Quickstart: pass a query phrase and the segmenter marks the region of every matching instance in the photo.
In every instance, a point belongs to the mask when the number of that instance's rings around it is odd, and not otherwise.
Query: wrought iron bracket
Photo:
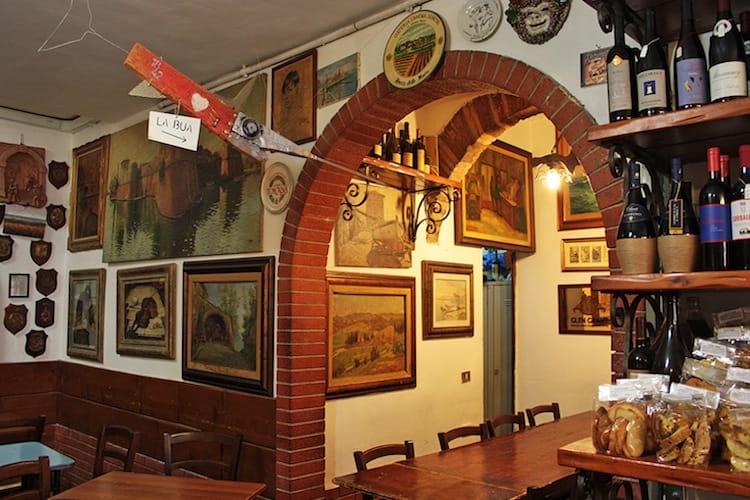
[[[625,334],[623,351],[624,355],[623,365],[625,373],[627,373],[628,367],[628,357],[633,337],[634,323],[634,319],[638,311],[644,310],[647,305],[650,307],[654,315],[654,324],[656,328],[661,324],[663,317],[663,313],[658,295],[639,293],[638,294],[617,292],[612,294],[610,305],[610,315],[612,325],[616,328],[623,328]]]
[[[427,234],[433,234],[437,231],[439,224],[449,216],[452,210],[453,204],[460,200],[460,191],[447,186],[441,187],[428,188],[420,191],[424,194],[417,205],[417,209],[413,215],[410,210],[407,212],[409,228],[409,236],[412,242],[416,241],[417,231],[420,225],[424,222]],[[424,210],[424,217],[418,220],[418,214]]]

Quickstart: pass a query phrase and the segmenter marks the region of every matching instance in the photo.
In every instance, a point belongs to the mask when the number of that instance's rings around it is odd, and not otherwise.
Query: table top
[[[25,441],[27,442],[13,443],[0,445],[0,465],[4,465],[17,462],[28,461],[36,461],[41,456],[48,456],[50,461],[50,471],[57,471],[74,466],[75,460],[39,442],[33,441]]]
[[[633,459],[598,453],[595,449],[590,437],[565,444],[558,451],[558,460],[560,464],[589,471],[623,476],[727,494],[750,497],[750,474],[733,472],[728,463],[714,464],[705,467],[684,465],[673,463],[659,463],[654,455]]]
[[[111,500],[140,500],[144,498],[157,498],[161,500],[204,500],[208,498],[215,500],[239,500],[254,498],[266,488],[266,484],[249,482],[217,480],[191,477],[112,471],[62,492],[52,497],[53,499],[99,500],[105,498]]]
[[[479,442],[390,464],[335,478],[333,483],[367,493],[393,499],[487,498],[506,499],[524,495],[528,486],[541,487],[576,472],[574,468],[558,464],[557,449],[573,440],[590,435],[592,412],[585,412],[553,422]]]

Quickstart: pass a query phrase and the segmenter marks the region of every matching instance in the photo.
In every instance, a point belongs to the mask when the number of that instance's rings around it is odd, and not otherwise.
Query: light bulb
[[[558,170],[553,168],[550,168],[544,177],[543,182],[549,189],[554,190],[559,189],[561,182],[561,178],[560,174]]]

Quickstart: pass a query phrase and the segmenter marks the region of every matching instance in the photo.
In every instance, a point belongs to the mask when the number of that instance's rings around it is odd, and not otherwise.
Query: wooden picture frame
[[[108,169],[110,142],[110,136],[108,135],[88,143],[73,150],[73,159],[72,180],[70,194],[70,206],[68,244],[68,249],[72,252],[102,248],[103,244],[106,187],[108,175]]]
[[[29,298],[30,275],[26,273],[9,273],[8,294],[8,298]]]
[[[458,264],[427,261],[422,261],[422,297],[423,339],[430,339],[456,337],[470,337],[474,335],[473,265]]]
[[[67,353],[69,357],[93,360],[103,362],[103,338],[106,282],[106,269],[89,269],[87,270],[77,270],[69,272],[69,291],[67,341]]]
[[[272,396],[273,392],[273,355],[275,258],[271,256],[257,258],[185,263],[183,269],[183,356],[182,371],[183,379]]]
[[[603,227],[603,219],[594,193],[589,180],[581,166],[577,166],[573,181],[569,183],[562,183],[557,193],[558,209],[558,230],[571,230]]]
[[[416,387],[415,320],[415,279],[409,277],[338,273],[329,275],[327,280],[328,316],[327,397],[332,398],[368,393]]]
[[[316,137],[317,50],[312,50],[272,69],[272,107],[271,128],[278,133],[297,144],[303,144],[311,141]]]
[[[609,270],[608,247],[607,249],[606,240],[603,236],[602,238],[587,238],[565,239],[561,240],[561,271],[605,271]]]
[[[118,270],[117,277],[117,353],[123,355],[174,359],[175,317],[175,282],[176,264],[168,264],[148,267]]]
[[[572,284],[570,285],[558,285],[558,306],[559,330],[561,334],[610,334],[612,329],[610,323],[610,294],[591,290],[590,284]]]
[[[485,246],[518,251],[531,252],[535,251],[533,201],[533,185],[530,153],[521,149],[501,141],[495,141],[483,151],[468,170],[462,181],[463,194],[460,203],[456,203],[456,244],[463,245]]]

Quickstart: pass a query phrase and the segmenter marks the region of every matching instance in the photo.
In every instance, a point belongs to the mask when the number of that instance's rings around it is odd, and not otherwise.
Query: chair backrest
[[[531,408],[525,409],[528,421],[530,427],[533,427],[537,425],[535,417],[542,413],[551,413],[554,420],[560,420],[560,412],[559,405],[556,401],[550,404],[538,405]]]
[[[41,415],[37,417],[32,417],[5,419],[0,419],[0,444],[16,443],[26,441],[37,441],[41,442],[44,430],[46,419],[46,415]]]
[[[520,411],[516,413],[499,414],[488,420],[486,422],[488,434],[490,438],[495,437],[501,434],[497,431],[497,427],[509,425],[512,432],[513,428],[513,425],[517,425],[519,431],[524,430],[526,426],[525,423],[524,413]]]
[[[387,444],[374,447],[361,451],[353,451],[354,458],[357,471],[362,471],[367,470],[367,464],[374,460],[382,457],[400,455],[408,459],[415,458],[414,446],[412,440],[407,440],[402,444],[397,443],[393,444]]]
[[[131,472],[140,441],[140,432],[136,431],[124,426],[119,425],[105,424],[101,430],[97,445],[93,471],[93,478],[105,473],[104,466],[106,458],[108,463],[112,459],[116,460],[122,463],[122,470],[126,472]]]
[[[205,476],[215,479],[236,480],[238,472],[242,439],[242,434],[231,435],[209,431],[190,431],[170,434],[164,433],[164,443],[165,475],[171,475],[174,470],[184,468]]]
[[[20,480],[22,485],[17,489],[12,490],[3,495],[3,500],[45,500],[50,497],[51,491],[51,477],[49,461],[49,457],[45,456],[41,456],[38,460],[12,463],[4,466],[0,466],[0,482],[4,482]]]
[[[483,441],[489,438],[489,434],[487,428],[487,424],[484,422],[478,425],[470,425],[454,428],[447,431],[438,433],[438,438],[440,445],[442,451],[450,449],[449,443],[455,439],[460,437],[475,436],[479,436],[481,441]]]
[[[574,492],[577,487],[577,474],[573,473],[563,478],[542,487],[527,487],[526,500],[558,500],[572,498]],[[630,497],[632,500],[632,489]]]

